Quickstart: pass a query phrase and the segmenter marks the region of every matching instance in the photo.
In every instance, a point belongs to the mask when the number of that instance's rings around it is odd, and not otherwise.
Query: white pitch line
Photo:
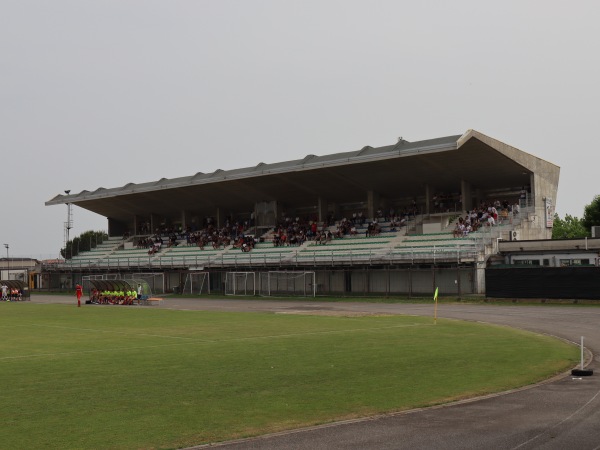
[[[141,349],[156,348],[175,345],[196,344],[214,344],[230,342],[281,338],[329,334],[339,334],[360,331],[368,331],[370,332],[388,329],[427,326],[432,324],[414,324],[398,325],[385,327],[319,331],[303,333],[293,333],[273,335],[258,336],[254,336],[217,340],[198,339],[187,337],[162,335],[144,334],[133,334],[124,332],[60,326],[51,325],[29,324],[33,326],[55,328],[61,328],[73,330],[95,332],[122,334],[133,336],[152,337],[179,339],[185,340],[186,342],[148,346],[128,347],[124,347],[81,351],[46,353],[27,355],[0,357],[0,361],[19,359],[58,356],[119,351],[128,351],[134,349]]]
[[[175,336],[163,335],[144,333],[133,333],[121,331],[111,330],[92,329],[88,328],[71,327],[54,325],[34,324],[22,325],[25,326],[31,326],[51,328],[68,329],[66,330],[82,331],[98,333],[107,333],[134,336],[154,337],[176,339],[189,340],[193,340],[193,338],[182,336]]]
[[[59,356],[96,353],[122,351],[136,350],[140,349],[155,348],[182,345],[192,344],[196,342],[186,342],[184,343],[176,343],[147,346],[130,347],[108,348],[93,350],[78,351],[66,352],[46,353],[14,356],[0,357],[0,361],[19,359],[33,358],[46,357]]]

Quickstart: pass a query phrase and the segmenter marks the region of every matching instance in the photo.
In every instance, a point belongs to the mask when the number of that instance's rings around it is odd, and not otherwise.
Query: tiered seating
[[[222,255],[219,262],[225,265],[263,265],[288,260],[294,256],[296,252],[300,247],[296,246],[286,246],[274,247],[272,242],[255,243],[255,247],[249,252],[243,252],[239,249],[235,248],[230,249]]]
[[[160,264],[165,264],[179,266],[201,265],[216,259],[225,252],[223,249],[214,249],[210,246],[206,246],[204,250],[202,250],[197,246],[190,246],[183,244],[174,247],[161,249],[161,251],[155,255]]]
[[[390,259],[409,259],[413,258],[424,259],[441,259],[443,258],[454,259],[459,256],[463,259],[468,258],[474,258],[478,250],[478,243],[475,236],[471,236],[459,238],[455,238],[451,232],[442,232],[438,233],[431,233],[418,235],[408,236],[400,242],[390,251]]]
[[[129,249],[125,249],[117,250],[107,256],[106,261],[107,265],[130,266],[134,266],[147,265],[153,256],[148,255],[148,249],[143,249],[131,248]]]
[[[388,233],[367,237],[359,235],[353,236],[346,236],[341,239],[333,239],[325,245],[320,245],[314,242],[309,243],[297,253],[296,258],[297,262],[302,263],[319,262],[366,261],[381,257],[381,255],[385,254],[396,238],[397,234],[389,231]]]
[[[97,247],[89,251],[80,252],[79,254],[66,261],[65,264],[75,267],[78,267],[92,265],[102,265],[102,261],[113,252],[115,251],[122,242],[122,238],[111,237],[102,243],[97,245]]]

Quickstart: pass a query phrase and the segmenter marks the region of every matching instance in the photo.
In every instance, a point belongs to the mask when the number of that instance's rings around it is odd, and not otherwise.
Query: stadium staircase
[[[122,245],[123,239],[119,237],[110,237],[89,251],[84,251],[73,257],[65,262],[65,265],[73,269],[81,267],[99,266],[97,267],[106,266],[106,259]]]

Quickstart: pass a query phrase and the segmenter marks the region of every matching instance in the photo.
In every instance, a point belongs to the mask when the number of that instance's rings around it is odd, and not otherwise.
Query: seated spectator
[[[463,235],[465,237],[467,237],[469,233],[473,231],[473,229],[470,223],[465,226],[465,227]]]
[[[459,221],[456,222],[455,227],[453,231],[453,237],[455,238],[462,237],[463,234],[461,228],[462,222],[462,218],[460,218]]]

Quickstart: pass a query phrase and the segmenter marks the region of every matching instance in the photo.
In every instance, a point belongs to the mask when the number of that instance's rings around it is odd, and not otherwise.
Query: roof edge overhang
[[[521,150],[506,144],[473,129],[470,129],[457,140],[457,148],[459,148],[466,144],[470,139],[477,139],[493,149],[513,160],[532,172],[539,171],[540,164],[546,171],[559,173],[561,167]]]
[[[88,201],[141,193],[154,192],[169,189],[183,188],[193,186],[272,175],[314,170],[393,159],[455,150],[459,147],[455,136],[450,136],[446,138],[439,138],[440,142],[425,141],[426,145],[419,146],[410,145],[406,147],[399,145],[394,146],[392,150],[378,152],[363,154],[363,150],[357,152],[352,156],[347,157],[348,153],[341,153],[339,158],[330,158],[325,161],[318,161],[319,157],[300,160],[300,163],[283,167],[272,167],[280,164],[264,164],[250,168],[247,172],[239,173],[239,170],[214,172],[207,178],[198,178],[196,174],[183,180],[179,179],[170,183],[168,179],[161,179],[160,185],[151,182],[140,185],[129,183],[121,188],[96,190],[92,192],[84,191],[78,194],[68,195],[58,195],[44,203],[47,206],[72,203],[76,204]]]

